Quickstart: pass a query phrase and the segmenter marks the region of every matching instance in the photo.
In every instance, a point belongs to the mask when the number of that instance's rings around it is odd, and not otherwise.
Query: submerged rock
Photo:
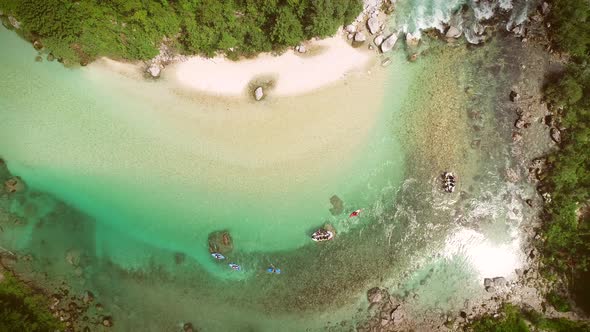
[[[264,97],[263,88],[259,86],[259,87],[256,88],[254,92],[254,96],[256,101],[259,101]]]
[[[94,294],[90,291],[85,291],[82,299],[84,304],[88,304],[94,301]]]
[[[389,296],[388,295],[386,291],[379,288],[379,287],[376,287],[369,289],[367,293],[367,298],[370,304],[371,303],[380,303],[384,301],[387,301]]]
[[[104,316],[102,319],[102,325],[106,327],[112,327],[113,325],[113,321],[112,317],[108,316]]]
[[[81,254],[80,250],[75,249],[71,249],[66,252],[66,258],[65,256],[66,262],[67,262],[71,265],[76,267],[80,265],[81,259]]]
[[[15,193],[23,191],[25,188],[24,182],[18,177],[14,177],[9,179],[4,182],[5,191],[9,193]]]
[[[233,242],[231,237],[228,231],[217,231],[209,234],[208,240],[209,250],[212,253],[216,252],[218,253],[225,254],[230,253],[233,249]]]
[[[518,132],[513,132],[512,134],[512,138],[513,142],[518,142],[522,140],[522,134],[521,134]]]
[[[509,97],[512,102],[515,102],[519,100],[520,99],[520,95],[516,92],[515,91],[511,91]]]
[[[380,46],[381,46],[381,51],[384,53],[389,51],[394,47],[396,42],[397,42],[398,37],[397,34],[394,33],[385,39]]]
[[[192,323],[188,322],[187,322],[183,324],[183,332],[194,332],[194,329]]]
[[[330,213],[335,216],[340,215],[343,211],[343,202],[338,196],[334,195],[330,198],[330,203],[331,203],[333,207],[330,209]]]

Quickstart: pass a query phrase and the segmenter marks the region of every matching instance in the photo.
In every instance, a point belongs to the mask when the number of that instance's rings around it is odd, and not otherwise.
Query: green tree
[[[302,25],[296,16],[289,7],[281,7],[279,10],[274,26],[273,26],[271,35],[274,42],[281,45],[293,46],[300,42],[304,37]]]

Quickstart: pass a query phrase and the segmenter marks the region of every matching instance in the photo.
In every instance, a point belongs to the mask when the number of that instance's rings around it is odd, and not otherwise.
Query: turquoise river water
[[[475,64],[488,57],[500,55],[497,43],[473,51],[426,39],[421,46],[423,55],[416,63],[408,63],[403,45],[394,51],[390,67],[372,66],[372,74],[353,75],[338,83],[303,96],[271,98],[259,104],[246,99],[215,98],[186,92],[167,79],[148,81],[97,65],[67,70],[59,62],[33,62],[36,51],[14,33],[0,27],[0,154],[12,174],[22,177],[27,190],[2,199],[0,246],[33,257],[20,268],[39,283],[50,285],[66,282],[74,293],[90,288],[115,320],[114,330],[176,331],[188,320],[204,331],[255,331],[352,330],[355,323],[366,318],[366,289],[379,284],[402,296],[416,293],[415,310],[453,310],[481,292],[481,276],[509,275],[519,263],[516,227],[523,218],[522,205],[516,198],[527,189],[505,182],[502,167],[508,162],[506,149],[493,143],[474,150],[472,142],[488,137],[509,141],[505,128],[497,127],[493,101],[496,85]],[[228,258],[243,266],[237,273],[209,256],[207,239],[210,232],[229,230],[235,247]],[[449,168],[462,174],[458,194],[446,195],[439,190],[438,175]],[[318,245],[310,240],[309,234],[326,223],[336,228],[337,240]],[[332,215],[330,196],[337,195],[344,203],[344,212]],[[475,126],[468,114],[477,103],[482,115]],[[466,87],[487,93],[488,99],[465,95]],[[284,270],[280,276],[265,273],[270,263]],[[349,212],[363,208],[360,218],[348,218]],[[482,221],[486,226],[469,227]]]

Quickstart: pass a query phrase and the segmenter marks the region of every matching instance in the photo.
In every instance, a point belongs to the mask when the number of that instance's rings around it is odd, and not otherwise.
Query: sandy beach
[[[268,92],[274,96],[291,96],[307,93],[340,80],[350,73],[362,71],[370,64],[374,54],[363,48],[353,48],[340,33],[331,38],[309,42],[304,46],[308,49],[304,54],[291,49],[280,55],[262,54],[252,59],[233,61],[220,56],[214,58],[190,57],[187,61],[175,64],[165,69],[163,77],[177,82],[184,86],[198,91],[216,95],[232,96],[249,95],[253,82],[273,80],[273,87]]]

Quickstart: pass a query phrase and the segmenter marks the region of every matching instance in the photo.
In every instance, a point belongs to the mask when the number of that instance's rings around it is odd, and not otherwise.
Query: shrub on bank
[[[21,282],[8,273],[4,273],[4,278],[0,283],[0,331],[14,331],[43,332],[63,330],[64,326],[55,318],[49,313],[49,305],[46,298],[35,293]]]
[[[542,314],[531,310],[523,310],[511,304],[505,304],[501,309],[498,316],[495,318],[490,315],[482,316],[466,327],[467,331],[480,332],[527,332],[540,330],[550,332],[586,332],[590,331],[590,326],[584,322],[576,322],[562,318],[556,319],[549,319]]]

